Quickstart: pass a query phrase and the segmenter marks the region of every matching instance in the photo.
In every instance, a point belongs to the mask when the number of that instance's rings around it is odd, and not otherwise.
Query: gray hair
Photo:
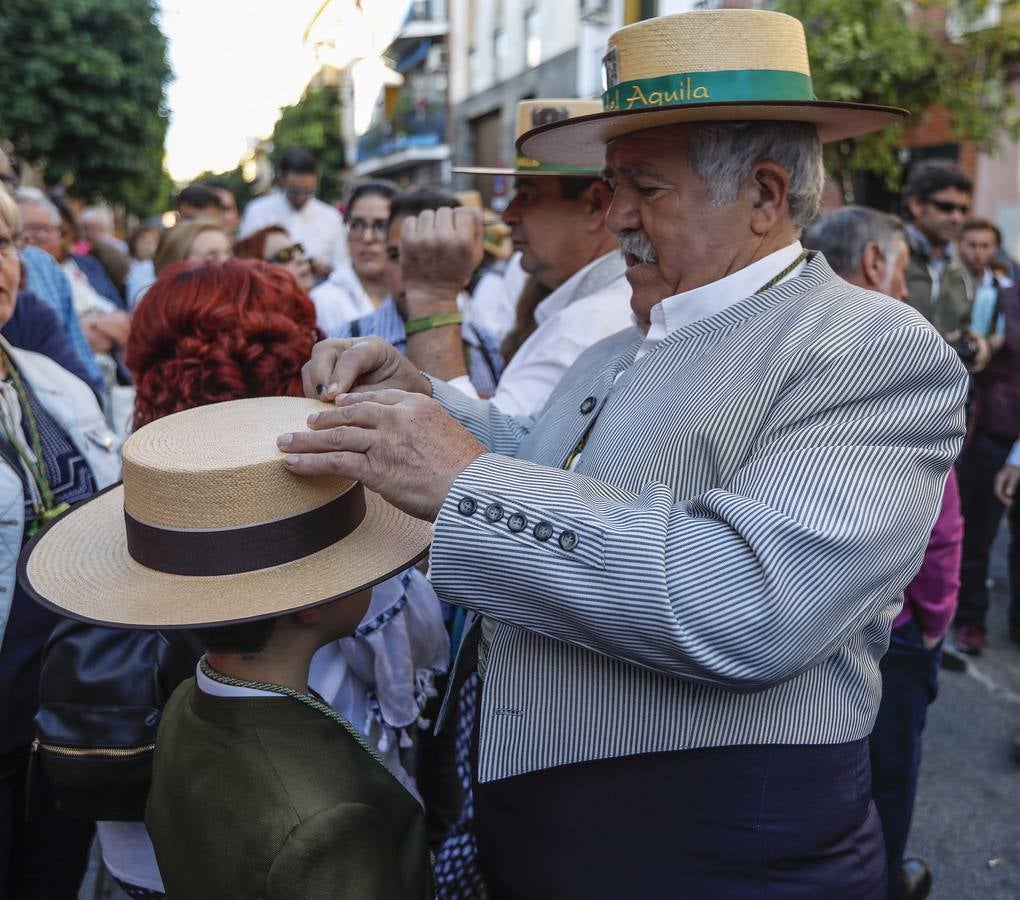
[[[114,224],[114,218],[112,209],[107,206],[88,206],[79,214],[79,222],[84,223],[91,220],[97,221],[106,232],[112,232]]]
[[[14,198],[19,205],[33,205],[46,211],[50,218],[52,225],[59,226],[61,222],[60,214],[58,209],[41,189],[33,187],[18,187],[14,193]]]
[[[817,214],[824,180],[821,144],[814,124],[783,122],[723,122],[699,125],[694,129],[688,153],[688,164],[705,184],[712,204],[719,207],[733,201],[747,181],[755,164],[764,160],[772,160],[782,166],[791,178],[787,198],[791,221],[799,234]]]
[[[865,246],[873,241],[877,244],[884,259],[889,263],[893,262],[901,244],[907,237],[903,222],[896,216],[867,207],[850,205],[837,209],[818,218],[807,230],[802,241],[806,248],[821,251],[834,271],[841,276],[852,275],[860,270]]]

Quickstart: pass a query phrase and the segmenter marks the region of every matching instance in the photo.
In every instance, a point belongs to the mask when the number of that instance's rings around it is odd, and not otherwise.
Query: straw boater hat
[[[602,104],[597,100],[558,99],[535,99],[522,101],[518,104],[515,134],[515,141],[519,141],[522,135],[536,127],[602,112]],[[452,167],[452,172],[465,174],[515,176],[556,176],[560,177],[601,175],[603,168],[603,160],[588,164],[579,164],[573,160],[567,159],[555,164],[543,162],[518,154],[514,167]]]
[[[796,19],[777,12],[733,9],[689,12],[652,19],[622,28],[610,36],[604,63],[606,86],[600,110],[572,121],[537,125],[517,141],[520,152],[552,165],[563,162],[602,164],[605,145],[614,139],[636,131],[675,123],[758,120],[815,123],[821,141],[837,141],[865,134],[904,120],[908,111],[893,107],[817,100],[813,90],[803,25]]]
[[[275,442],[281,433],[305,430],[308,414],[328,408],[320,402],[288,396],[234,401],[200,407],[162,418],[140,429],[124,445],[124,481],[54,521],[33,539],[19,561],[19,577],[24,588],[38,601],[64,615],[100,624],[159,628],[194,627],[270,617],[324,603],[368,587],[406,568],[426,554],[432,526],[406,515],[357,483],[338,477],[299,477],[288,470]]]

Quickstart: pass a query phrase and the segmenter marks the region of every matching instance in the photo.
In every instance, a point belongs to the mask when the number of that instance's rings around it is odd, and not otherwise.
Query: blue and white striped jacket
[[[846,284],[816,253],[799,276],[675,331],[634,364],[641,338],[632,331],[608,337],[577,359],[536,419],[513,419],[438,382],[433,396],[490,449],[457,478],[435,525],[430,576],[438,595],[499,620],[486,667],[480,737],[479,776],[481,782],[585,760],[687,748],[770,743],[829,743],[859,740],[872,730],[880,695],[879,664],[904,587],[918,570],[936,515],[946,475],[962,444],[966,374],[951,347],[909,306]],[[595,420],[575,472],[561,467]]]

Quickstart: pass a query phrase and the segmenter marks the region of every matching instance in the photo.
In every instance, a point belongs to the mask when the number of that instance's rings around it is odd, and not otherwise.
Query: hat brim
[[[862,136],[905,121],[910,112],[896,107],[826,101],[774,101],[767,103],[752,101],[691,104],[687,106],[608,111],[540,126],[525,133],[517,141],[520,154],[552,164],[570,163],[580,166],[603,165],[605,146],[613,140],[638,131],[673,124],[702,122],[751,121],[801,122],[815,124],[821,141],[827,143]]]
[[[431,524],[406,515],[376,494],[365,489],[366,513],[363,521],[348,537],[316,553],[285,564],[234,575],[188,576],[163,573],[140,565],[128,554],[123,506],[123,485],[116,484],[47,525],[26,547],[17,565],[20,584],[36,601],[62,615],[87,622],[129,628],[166,629],[209,626],[268,618],[326,603],[370,587],[402,571],[425,556],[431,540]]]

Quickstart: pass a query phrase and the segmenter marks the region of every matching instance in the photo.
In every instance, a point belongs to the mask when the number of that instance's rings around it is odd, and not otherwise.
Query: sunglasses
[[[959,204],[947,201],[938,200],[933,198],[929,198],[925,201],[943,213],[948,214],[956,212],[966,216],[970,211],[970,206],[966,204]]]
[[[284,265],[292,261],[305,258],[306,254],[302,244],[296,243],[288,247],[283,248],[267,260],[270,264]]]

